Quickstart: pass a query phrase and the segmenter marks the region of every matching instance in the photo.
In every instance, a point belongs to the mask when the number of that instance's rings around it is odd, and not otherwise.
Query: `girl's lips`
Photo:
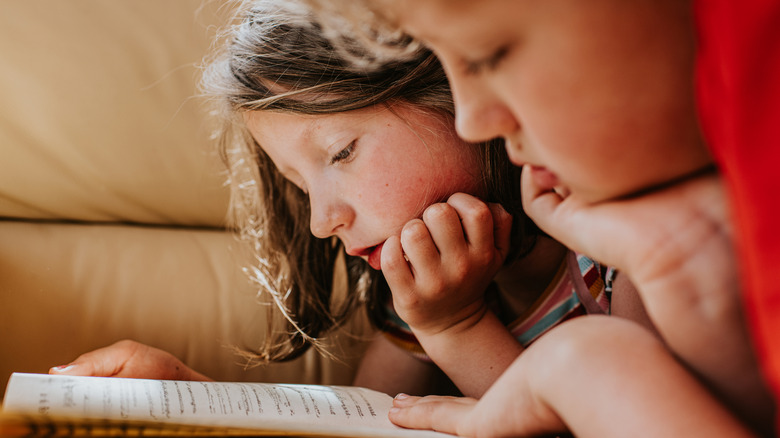
[[[381,270],[381,253],[384,242],[383,242],[372,249],[368,255],[368,262],[371,267],[376,270]]]

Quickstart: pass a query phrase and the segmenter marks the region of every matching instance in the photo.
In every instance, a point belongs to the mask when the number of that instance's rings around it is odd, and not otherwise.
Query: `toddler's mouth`
[[[561,185],[557,175],[543,167],[528,165],[528,168],[531,172],[534,183],[540,189],[547,191],[553,190],[557,187],[561,187]]]

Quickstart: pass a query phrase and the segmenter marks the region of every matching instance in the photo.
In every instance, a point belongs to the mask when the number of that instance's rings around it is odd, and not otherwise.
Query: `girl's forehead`
[[[380,108],[367,108],[359,110],[322,114],[306,114],[289,111],[269,110],[248,111],[242,114],[244,121],[249,131],[258,143],[265,149],[281,144],[287,144],[296,143],[314,145],[321,145],[330,141],[337,141],[344,135],[353,135],[372,128],[376,121],[382,117],[393,114]]]

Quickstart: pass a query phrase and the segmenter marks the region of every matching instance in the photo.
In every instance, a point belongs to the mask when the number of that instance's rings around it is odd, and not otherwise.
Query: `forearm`
[[[423,398],[404,397],[396,399],[390,417],[393,422],[404,427],[432,429],[464,436],[526,436],[553,435],[568,431],[579,437],[665,437],[669,436],[750,437],[750,432],[693,377],[680,365],[659,340],[636,324],[620,318],[589,316],[572,320],[555,327],[529,347],[479,400],[468,398],[427,397]]]
[[[481,412],[476,415],[489,415],[490,410],[521,399],[520,405],[508,407],[516,424],[506,425],[515,433],[521,431],[538,433],[533,422],[540,417],[545,425],[564,424],[578,437],[671,436],[716,436],[733,437],[750,436],[749,432],[695,379],[682,367],[657,339],[636,325],[619,319],[603,317],[584,317],[565,323],[541,338],[510,368],[479,403]],[[531,397],[516,397],[526,387]]]
[[[744,420],[757,430],[772,435],[774,403],[764,382],[749,338],[738,289],[736,275],[724,274],[724,270],[713,267],[709,276],[690,276],[680,272],[666,282],[647,286],[643,292],[646,298],[648,310],[667,345],[706,385]],[[712,267],[712,259],[708,263]]]
[[[412,329],[428,355],[455,384],[464,395],[479,398],[520,354],[524,350],[519,343],[491,311],[484,311],[441,332],[430,334]]]
[[[372,342],[361,361],[360,365],[353,381],[353,385],[372,389],[392,395],[403,393],[414,395],[440,394],[444,386],[449,386],[443,373],[432,364],[424,362],[412,356],[393,344],[380,332]]]

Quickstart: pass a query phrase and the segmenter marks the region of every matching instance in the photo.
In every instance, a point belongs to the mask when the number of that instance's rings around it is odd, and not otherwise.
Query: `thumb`
[[[532,177],[532,170],[529,166],[524,166],[521,176],[521,193],[523,208],[525,212],[539,227],[550,235],[555,236],[558,230],[555,227],[554,215],[557,209],[563,201],[562,197],[554,191],[541,189],[534,181]]]
[[[103,361],[97,361],[81,356],[79,358],[65,365],[56,366],[49,369],[49,374],[58,375],[81,376],[94,376],[109,377],[115,375],[114,370],[106,370],[103,366]]]
[[[140,344],[135,343],[131,341],[120,341],[109,346],[97,349],[81,355],[73,361],[65,365],[53,367],[49,369],[49,374],[53,374],[79,376],[95,376],[108,377],[115,376],[120,373],[128,359],[133,356]]]

